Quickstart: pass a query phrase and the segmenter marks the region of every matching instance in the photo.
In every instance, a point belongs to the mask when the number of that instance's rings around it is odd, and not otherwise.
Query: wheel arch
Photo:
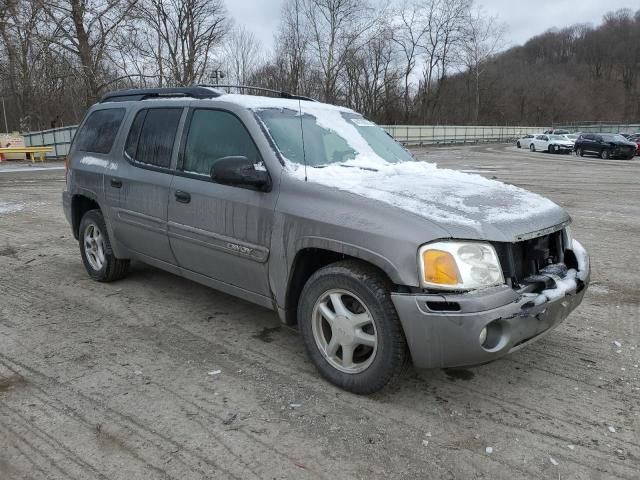
[[[394,285],[402,284],[398,270],[386,258],[367,250],[341,243],[336,244],[332,243],[328,244],[323,238],[325,244],[321,246],[312,241],[308,241],[298,249],[289,269],[289,272],[284,300],[284,309],[281,313],[281,317],[286,323],[291,325],[297,323],[297,306],[304,286],[310,277],[319,269],[336,262],[349,259],[357,260],[374,268]]]
[[[79,239],[79,230],[81,219],[87,211],[95,209],[102,211],[102,209],[96,198],[89,194],[82,193],[78,194],[73,194],[71,201],[71,207],[72,229],[75,240]]]

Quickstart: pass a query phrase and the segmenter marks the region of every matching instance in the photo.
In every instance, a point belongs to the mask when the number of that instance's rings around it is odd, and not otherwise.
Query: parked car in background
[[[400,376],[410,358],[418,368],[456,367],[486,363],[520,349],[551,332],[581,303],[590,278],[589,256],[571,234],[569,214],[550,200],[512,185],[418,161],[382,129],[352,110],[278,92],[282,98],[230,94],[211,88],[196,86],[159,89],[138,89],[109,93],[88,111],[73,140],[68,157],[63,204],[88,275],[98,282],[111,282],[126,276],[130,260],[141,261],[278,312],[283,323],[296,324],[310,360],[327,380],[351,392],[368,395]],[[301,358],[291,358],[292,373],[302,363]]]
[[[575,134],[575,133],[573,134],[564,134],[563,136],[568,140],[575,144],[575,142],[579,136],[579,134]]]
[[[531,142],[535,136],[535,134],[526,134],[517,139],[516,144],[517,148],[529,148]]]
[[[558,135],[569,134],[569,131],[565,129],[549,129],[542,132],[545,134],[553,134]]]
[[[637,145],[619,134],[601,133],[589,133],[580,135],[575,144],[575,154],[582,157],[586,154],[594,154],[603,159],[614,158],[621,158],[630,159],[635,156],[637,149]]]
[[[564,135],[543,134],[541,135],[536,135],[532,141],[529,147],[531,151],[546,151],[550,153],[563,153],[567,154],[572,152],[574,148],[574,143],[566,138]]]
[[[628,139],[632,142],[636,143],[637,147],[636,151],[636,155],[640,155],[640,133],[634,133],[636,134],[632,134],[630,138]]]

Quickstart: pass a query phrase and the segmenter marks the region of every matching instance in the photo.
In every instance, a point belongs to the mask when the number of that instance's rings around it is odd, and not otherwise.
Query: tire
[[[370,394],[380,390],[390,383],[398,380],[409,363],[409,355],[406,340],[399,318],[390,297],[392,283],[373,267],[358,261],[346,260],[329,265],[315,272],[304,286],[298,306],[298,324],[308,356],[324,378],[347,391],[358,394]],[[357,344],[363,337],[368,343]],[[345,351],[352,353],[345,357]]]
[[[584,150],[580,147],[576,149],[576,156],[584,157]]]
[[[521,145],[519,141],[518,140],[516,144],[517,148],[519,148],[520,150],[521,146]]]
[[[124,277],[128,272],[130,261],[127,259],[119,259],[115,257],[112,250],[104,218],[100,210],[95,209],[86,212],[81,220],[79,230],[79,241],[81,256],[86,270],[90,277],[95,280],[101,282],[110,282],[118,280]]]
[[[536,150],[535,146],[532,142],[529,147],[529,148],[531,152],[535,152]]]
[[[556,146],[554,145],[549,145],[548,149],[549,153],[555,154],[556,152],[557,154]]]
[[[610,154],[609,150],[605,148],[606,149],[601,150],[600,154],[600,158],[605,160],[610,158]]]

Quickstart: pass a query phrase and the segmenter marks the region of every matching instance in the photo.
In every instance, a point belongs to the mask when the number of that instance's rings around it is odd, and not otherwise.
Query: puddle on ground
[[[18,375],[12,375],[5,378],[0,378],[0,393],[9,391],[13,389],[18,386],[26,384],[26,380],[22,376]]]
[[[472,379],[475,375],[474,373],[468,370],[464,369],[445,369],[444,371],[448,378],[454,381],[461,380],[467,381]]]
[[[272,334],[281,330],[281,326],[277,326],[275,327],[265,327],[257,334],[253,335],[253,338],[256,338],[266,343],[271,343],[274,339],[272,338]]]

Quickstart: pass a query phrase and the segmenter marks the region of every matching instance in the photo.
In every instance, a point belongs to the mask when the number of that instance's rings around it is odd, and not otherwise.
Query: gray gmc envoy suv
[[[271,96],[231,94],[205,86],[125,90],[110,93],[88,110],[69,151],[63,205],[89,276],[100,282],[114,281],[126,275],[130,260],[141,261],[276,311],[283,322],[297,325],[310,359],[325,378],[344,389],[361,394],[373,393],[398,377],[410,359],[417,368],[459,367],[487,363],[537,340],[561,323],[583,298],[590,277],[589,256],[569,232],[570,216],[553,202],[520,188],[416,160],[378,126],[351,110],[284,93]]]

